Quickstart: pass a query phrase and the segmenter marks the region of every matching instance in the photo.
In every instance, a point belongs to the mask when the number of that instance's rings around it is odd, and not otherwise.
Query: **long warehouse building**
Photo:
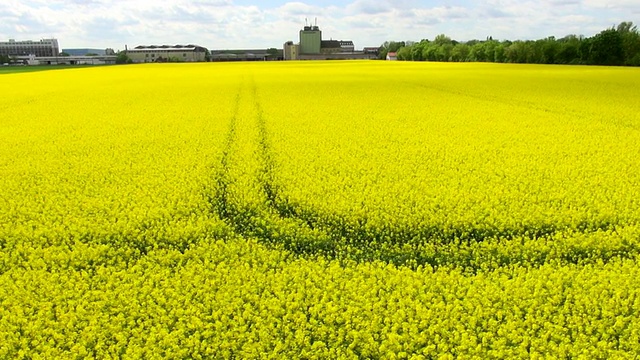
[[[59,55],[59,47],[57,39],[44,39],[37,41],[25,40],[27,41],[18,41],[11,39],[6,42],[0,42],[0,55],[9,56],[25,56],[34,55],[38,57],[54,57]]]
[[[162,62],[202,62],[206,61],[207,49],[201,46],[189,44],[191,45],[162,45],[138,46],[133,49],[126,50],[127,56],[135,63]]]

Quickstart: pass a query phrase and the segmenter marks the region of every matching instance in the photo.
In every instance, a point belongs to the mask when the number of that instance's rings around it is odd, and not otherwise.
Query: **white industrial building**
[[[206,60],[207,49],[201,46],[190,44],[188,45],[151,45],[149,46],[141,45],[134,48],[126,50],[127,56],[135,63],[160,62],[201,62]]]
[[[57,39],[44,39],[37,41],[25,40],[27,41],[18,41],[11,39],[6,42],[0,42],[0,55],[3,55],[13,57],[33,55],[37,57],[54,57],[59,55],[59,47]]]

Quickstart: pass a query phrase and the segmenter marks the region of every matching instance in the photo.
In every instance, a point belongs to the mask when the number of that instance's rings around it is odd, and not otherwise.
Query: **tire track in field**
[[[219,163],[212,165],[211,185],[205,186],[204,193],[210,208],[210,212],[218,216],[226,224],[231,228],[236,235],[243,235],[244,232],[237,219],[237,210],[230,200],[229,187],[233,180],[230,171],[233,148],[238,138],[238,133],[237,128],[244,83],[243,78],[234,100],[232,115],[229,121],[229,126],[220,158]]]
[[[279,200],[280,194],[280,190],[275,180],[275,164],[272,157],[272,152],[269,140],[267,128],[262,108],[258,100],[257,89],[254,84],[253,91],[253,96],[255,100],[256,114],[256,122],[258,126],[260,154],[262,158],[263,168],[261,169],[262,173],[262,189],[266,196],[268,205],[282,218],[289,218],[303,220],[311,230],[317,230],[316,222],[307,219],[299,215],[295,207],[290,206],[288,202]]]
[[[310,209],[291,203],[282,193],[276,179],[277,168],[273,158],[266,121],[260,103],[256,84],[252,81],[252,96],[256,113],[256,124],[259,135],[259,145],[262,167],[260,174],[261,187],[266,199],[267,211],[272,214],[273,226],[277,228],[279,221],[294,223],[306,230],[293,234],[298,238],[291,238],[274,229],[266,229],[259,236],[263,241],[273,244],[281,244],[288,250],[300,255],[322,255],[331,258],[344,258],[362,261],[380,260],[397,265],[419,266],[427,264],[436,267],[446,265],[457,265],[477,271],[485,261],[493,262],[499,267],[523,263],[529,266],[539,266],[552,261],[575,264],[582,264],[600,261],[606,262],[620,258],[636,258],[640,251],[637,243],[624,241],[608,248],[606,243],[600,248],[589,248],[577,243],[560,248],[531,249],[531,244],[525,245],[525,241],[545,240],[573,233],[579,236],[605,232],[616,232],[616,224],[607,223],[581,223],[574,229],[559,228],[554,224],[544,224],[525,226],[520,229],[504,229],[500,230],[476,227],[448,230],[436,226],[414,229],[366,229],[366,221],[359,219],[357,225],[350,224],[339,216],[322,217]],[[523,243],[511,253],[501,250],[499,244],[504,242]],[[393,237],[388,236],[389,231],[393,232]]]
[[[265,200],[265,210],[262,215],[266,217],[269,225],[259,227],[264,242],[281,245],[285,249],[299,255],[322,255],[332,258],[338,257],[337,239],[330,234],[319,229],[296,214],[294,210],[281,206],[283,203],[278,199],[280,192],[275,180],[276,167],[272,155],[264,113],[259,100],[257,88],[254,80],[252,80],[252,96],[255,113],[254,120],[258,135],[258,147],[261,166],[258,173],[260,188]]]
[[[229,168],[229,159],[233,144],[236,140],[237,134],[237,120],[239,108],[241,88],[236,95],[235,100],[233,114],[229,122],[229,128],[223,149],[220,162],[220,166],[214,177],[214,181],[216,185],[213,196],[209,193],[208,200],[214,212],[218,214],[222,220],[229,219],[230,215],[228,192],[228,185],[230,181]]]
[[[233,114],[229,122],[229,127],[220,159],[212,168],[210,188],[204,189],[211,213],[216,215],[228,225],[235,235],[245,238],[253,238],[264,244],[284,249],[296,254],[315,254],[316,247],[310,248],[295,239],[308,238],[311,230],[297,219],[284,216],[276,211],[273,206],[276,192],[271,187],[272,181],[265,181],[273,172],[270,158],[265,158],[266,138],[262,133],[264,129],[261,108],[255,99],[255,84],[249,86],[244,78],[235,100]],[[247,114],[248,108],[241,107],[252,107],[251,116]],[[323,234],[315,233],[314,238],[323,237]],[[253,179],[246,178],[247,174],[253,174]],[[254,168],[253,162],[259,162],[260,165]],[[251,133],[250,129],[256,129],[256,134]],[[253,189],[255,193],[247,193]],[[260,185],[254,188],[255,183]],[[256,151],[252,152],[254,145]]]

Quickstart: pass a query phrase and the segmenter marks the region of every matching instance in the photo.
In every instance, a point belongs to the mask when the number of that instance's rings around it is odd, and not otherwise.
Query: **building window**
[[[185,53],[183,53],[183,57],[186,57],[188,55]]]

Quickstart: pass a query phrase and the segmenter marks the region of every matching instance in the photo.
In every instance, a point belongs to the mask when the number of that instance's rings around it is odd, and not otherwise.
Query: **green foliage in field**
[[[11,75],[0,85],[5,95],[0,108],[0,358],[216,358],[421,359],[554,357],[559,358],[632,358],[640,352],[640,269],[637,263],[640,241],[640,174],[637,170],[640,138],[640,72],[632,69],[499,65],[360,62],[313,63],[150,65]]]

